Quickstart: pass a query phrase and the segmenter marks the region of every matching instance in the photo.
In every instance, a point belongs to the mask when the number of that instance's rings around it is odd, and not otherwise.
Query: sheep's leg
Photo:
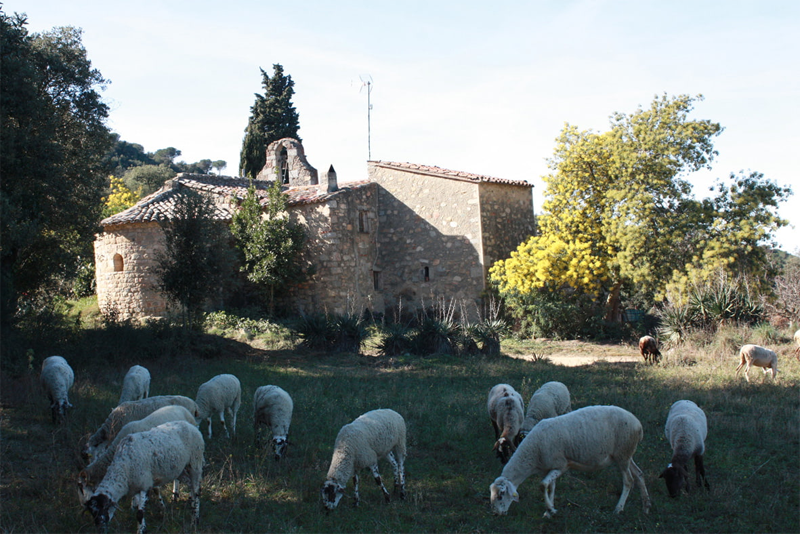
[[[360,499],[359,490],[359,478],[357,474],[354,474],[353,478],[354,486],[354,506],[359,506]]]
[[[735,375],[738,375],[739,372],[742,368],[745,365],[746,361],[745,357],[742,355],[740,363],[737,367],[735,373]]]
[[[376,482],[381,489],[384,495],[386,502],[391,502],[391,496],[383,483],[382,478],[378,470],[378,465],[376,464],[370,467],[371,471]]]
[[[146,501],[147,501],[147,491],[142,491],[134,495],[131,503],[132,507],[136,509],[136,514],[138,526],[137,534],[144,534],[146,529],[144,513]]]
[[[210,440],[212,437],[212,419],[210,415],[207,420],[208,420],[208,436]]]
[[[501,434],[500,430],[498,426],[494,420],[490,420],[495,433],[495,440],[499,439],[499,438]]]
[[[172,494],[173,498],[173,502],[177,502],[179,497],[179,482],[177,478],[173,481],[173,489]]]
[[[150,490],[151,494],[158,498],[159,506],[163,512],[166,510],[166,506],[164,502],[161,494],[159,488],[155,487]]]
[[[230,438],[230,433],[229,433],[225,419],[225,410],[223,409],[220,413],[220,420],[222,424],[226,434],[226,437]]]
[[[630,466],[635,482],[640,492],[643,506],[644,513],[648,513],[651,506],[651,502],[649,496],[642,471],[635,462],[631,458]]]
[[[744,374],[747,382],[749,382],[749,374],[750,362],[747,362],[747,364],[744,370]]]
[[[402,456],[398,455],[399,461],[391,451],[386,457],[392,466],[393,470],[395,486],[394,487],[394,492],[399,494],[401,500],[405,499],[405,487],[404,468]]]
[[[237,405],[231,408],[232,416],[232,430],[235,437],[236,431],[236,425],[239,406]]]
[[[695,460],[696,482],[698,486],[705,485],[706,489],[710,489],[710,486],[707,480],[704,469],[703,459],[703,455],[696,455]]]
[[[615,508],[614,512],[618,514],[623,511],[626,502],[632,487],[634,478],[631,469],[632,460],[627,461],[629,462],[620,463],[620,469],[623,481],[623,489],[619,500]]]
[[[559,469],[554,469],[548,473],[548,474],[541,482],[542,489],[544,496],[545,505],[546,509],[544,517],[548,518],[557,513],[557,511],[554,506],[555,485],[556,479],[563,473]]]

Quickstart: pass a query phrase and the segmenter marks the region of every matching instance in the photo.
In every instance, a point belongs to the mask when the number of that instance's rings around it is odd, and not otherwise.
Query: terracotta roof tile
[[[438,167],[407,163],[380,161],[372,161],[373,164],[383,167],[404,170],[446,178],[459,179],[474,182],[484,182],[526,187],[533,187],[532,183],[522,180],[514,180],[498,178],[459,171],[445,169]]]
[[[211,194],[221,199],[244,198],[250,183],[250,179],[212,175],[182,174],[166,182],[161,189],[142,199],[135,205],[128,209],[105,219],[100,223],[102,227],[136,223],[169,221],[174,218],[175,199],[182,187]],[[348,190],[366,186],[370,181],[342,183],[338,190],[331,193],[321,190],[320,186],[306,186],[284,189],[288,197],[288,207],[325,202]],[[215,220],[230,221],[234,212],[229,202],[216,202]],[[268,196],[268,189],[273,182],[254,181],[257,195],[262,205],[266,204]]]

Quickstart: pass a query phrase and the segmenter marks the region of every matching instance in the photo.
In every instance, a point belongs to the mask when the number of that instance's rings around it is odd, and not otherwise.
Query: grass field
[[[556,365],[560,353],[568,351],[609,355],[609,345],[539,342],[529,348],[546,359],[534,362],[506,356],[382,358],[349,354],[325,355],[256,348],[240,341],[204,335],[176,350],[164,348],[161,338],[118,332],[61,351],[75,369],[76,381],[69,400],[75,405],[65,426],[51,425],[47,401],[38,386],[38,368],[46,354],[32,354],[31,370],[5,369],[2,375],[2,450],[0,532],[95,532],[90,515],[82,512],[75,489],[82,445],[116,404],[125,372],[135,362],[148,367],[152,375],[151,395],[178,394],[194,397],[200,384],[219,373],[233,373],[242,381],[243,397],[235,439],[226,439],[218,421],[207,443],[199,529],[206,532],[800,532],[800,362],[790,356],[789,340],[775,347],[780,353],[779,381],[763,380],[760,370],[751,371],[751,384],[734,375],[737,359],[732,351],[673,352],[659,365],[602,362],[574,367]],[[634,413],[644,425],[644,438],[634,458],[643,471],[653,504],[650,514],[643,514],[639,492],[634,488],[621,515],[612,513],[621,489],[621,475],[612,467],[597,473],[569,473],[559,479],[555,500],[558,513],[553,519],[543,519],[544,505],[537,477],[528,478],[519,488],[520,499],[503,518],[489,512],[489,486],[502,470],[492,451],[494,438],[486,409],[486,395],[492,386],[503,381],[515,387],[527,401],[538,386],[553,379],[564,382],[571,391],[573,408],[596,404],[616,404]],[[338,429],[367,410],[389,407],[404,415],[408,426],[407,499],[386,504],[367,470],[361,474],[361,507],[352,507],[352,483],[336,511],[325,513],[319,497]],[[710,487],[671,500],[658,476],[672,456],[662,428],[670,405],[677,399],[692,399],[705,410],[710,425],[705,462]],[[275,463],[270,451],[255,446],[252,425],[252,395],[258,385],[278,384],[293,395],[295,411],[289,437],[292,443],[286,459]],[[146,511],[149,532],[192,532],[186,489],[179,500],[162,510],[152,501]],[[126,498],[110,524],[109,532],[134,532],[136,519]],[[384,460],[380,467],[388,488],[392,485],[391,467]],[[525,354],[524,344],[503,345],[506,353]],[[616,345],[611,352],[637,353],[632,346]]]

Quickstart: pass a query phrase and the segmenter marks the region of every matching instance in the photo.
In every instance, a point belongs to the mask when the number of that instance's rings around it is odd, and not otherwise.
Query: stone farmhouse
[[[320,174],[307,162],[301,143],[287,137],[268,146],[266,164],[254,182],[263,203],[271,180],[280,180],[288,197],[288,216],[305,227],[307,238],[306,256],[314,267],[313,274],[303,285],[291,289],[289,307],[307,313],[392,312],[400,303],[405,311],[429,305],[437,299],[466,303],[469,314],[477,311],[487,285],[487,271],[495,261],[506,257],[535,230],[531,183],[407,163],[368,161],[368,180],[339,183],[334,168]],[[169,316],[170,306],[156,286],[155,266],[165,243],[161,226],[173,218],[174,199],[185,188],[211,195],[215,202],[217,220],[230,222],[237,199],[244,197],[250,182],[246,179],[211,175],[180,174],[156,192],[140,200],[136,205],[101,222],[103,230],[95,239],[95,255],[98,302],[103,313],[115,313],[119,318],[140,319]]]

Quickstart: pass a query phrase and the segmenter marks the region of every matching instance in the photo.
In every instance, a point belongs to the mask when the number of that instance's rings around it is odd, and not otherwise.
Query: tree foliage
[[[256,99],[251,109],[251,114],[245,132],[240,158],[240,176],[255,178],[264,166],[266,161],[266,148],[271,142],[287,137],[291,137],[301,141],[298,135],[299,125],[299,116],[292,103],[292,98],[294,94],[294,83],[290,75],[284,75],[283,67],[279,64],[274,64],[272,78],[264,70],[260,69],[264,94],[255,94]]]
[[[141,197],[146,196],[156,191],[162,187],[166,181],[175,177],[176,173],[173,169],[166,165],[140,165],[128,169],[122,177],[122,179],[127,187]]]
[[[162,223],[165,240],[165,251],[157,258],[158,266],[159,286],[167,297],[180,305],[184,326],[196,327],[202,323],[202,311],[207,301],[222,296],[218,291],[226,279],[231,277],[233,261],[226,231],[220,222],[214,219],[215,207],[211,199],[191,190],[184,189],[175,196],[174,219]]]
[[[107,176],[102,160],[114,142],[105,123],[109,112],[99,93],[108,82],[91,64],[81,40],[81,29],[63,27],[39,34],[28,35],[24,15],[9,16],[0,11],[0,46],[2,50],[0,96],[1,129],[0,162],[0,211],[2,219],[2,315],[4,321],[9,320],[17,306],[19,294],[31,295],[74,273],[80,257],[92,256],[92,243],[103,204],[101,200]]]
[[[104,198],[104,207],[102,217],[106,218],[123,211],[132,206],[138,201],[140,197],[129,189],[125,184],[122,179],[112,175],[109,177],[110,183],[110,192],[108,196]]]
[[[567,124],[558,138],[553,158],[548,163],[553,172],[543,178],[547,185],[543,213],[539,220],[540,234],[527,239],[508,259],[495,263],[490,274],[504,297],[522,299],[546,292],[576,292],[607,300],[607,319],[619,318],[619,296],[623,287],[646,287],[651,300],[660,300],[724,269],[736,275],[756,275],[763,272],[765,251],[773,231],[787,223],[775,215],[775,208],[790,192],[789,188],[777,186],[758,173],[731,175],[729,182],[718,181],[716,198],[700,201],[694,199],[687,174],[710,166],[716,153],[711,140],[723,130],[718,123],[688,118],[695,102],[703,97],[657,97],[647,109],[640,108],[633,115],[613,114],[609,132],[581,131]]]
[[[270,186],[266,203],[263,210],[255,187],[251,184],[245,197],[232,219],[231,232],[243,259],[241,268],[246,274],[248,280],[263,290],[269,301],[270,312],[274,310],[274,296],[303,280],[303,271],[300,266],[301,256],[306,239],[304,229],[289,219],[287,213],[286,195],[282,192],[280,183],[275,181]]]

